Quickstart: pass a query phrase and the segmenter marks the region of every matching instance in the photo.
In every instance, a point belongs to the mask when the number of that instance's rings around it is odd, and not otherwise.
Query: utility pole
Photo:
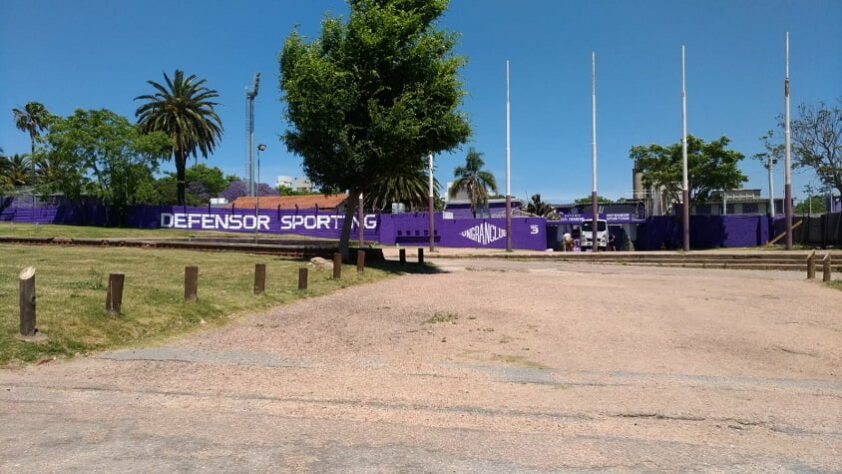
[[[256,196],[255,172],[254,159],[254,100],[258,93],[260,78],[260,72],[254,74],[253,84],[251,88],[246,90],[247,114],[247,145],[248,181],[248,194],[253,197]]]
[[[682,182],[683,238],[683,251],[690,251],[690,230],[689,193],[688,170],[687,134],[686,109],[686,84],[685,61],[685,48],[682,44],[681,68],[682,72],[682,92],[681,90],[682,103]]]
[[[596,92],[595,69],[595,52],[592,52],[592,161],[592,252],[598,252],[599,245],[598,240],[598,204],[597,181],[597,153],[596,130]]]
[[[361,249],[364,245],[364,195],[361,191],[358,198],[358,244]]]
[[[769,191],[769,213],[770,217],[774,218],[775,214],[774,189],[774,182],[773,175],[774,165],[776,161],[773,157],[771,153],[768,154],[766,166],[768,171]]]
[[[510,168],[510,92],[509,77],[510,65],[508,59],[506,62],[506,207],[506,251],[512,251],[511,218],[511,191]]]
[[[784,203],[786,227],[786,249],[791,250],[793,246],[792,224],[792,201],[791,178],[791,142],[790,119],[790,89],[789,58],[790,54],[789,49],[789,31],[786,34],[786,49],[785,98],[785,192]]]
[[[433,156],[430,152],[428,159],[429,188],[428,193],[428,203],[429,225],[429,248],[430,252],[435,252],[435,227],[434,218],[435,210],[434,187]]]

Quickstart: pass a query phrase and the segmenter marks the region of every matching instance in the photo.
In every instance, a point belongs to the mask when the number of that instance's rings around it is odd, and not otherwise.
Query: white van
[[[593,228],[593,221],[590,219],[585,219],[580,226],[580,247],[583,249],[588,248],[592,248]],[[597,219],[597,243],[599,251],[607,249],[609,238],[608,225],[606,220]]]

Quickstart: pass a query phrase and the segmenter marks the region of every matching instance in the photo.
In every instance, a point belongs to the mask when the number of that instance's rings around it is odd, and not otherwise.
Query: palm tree
[[[488,202],[488,193],[489,189],[496,194],[497,192],[497,185],[494,175],[490,172],[482,169],[484,162],[481,157],[481,153],[470,147],[466,157],[466,165],[455,168],[454,173],[455,180],[452,184],[449,190],[449,197],[454,198],[460,190],[466,190],[471,206],[472,212],[475,218],[477,210],[486,206]]]
[[[24,154],[17,154],[5,159],[5,162],[0,162],[0,168],[5,179],[13,186],[23,186],[31,183],[32,173],[32,163],[28,155]]]
[[[29,102],[22,108],[13,108],[12,112],[15,122],[16,128],[29,134],[31,141],[31,152],[27,161],[31,167],[34,165],[35,149],[35,143],[41,132],[47,129],[52,118],[52,116],[43,104],[36,102]],[[11,184],[19,184],[13,179]],[[34,169],[30,171],[34,176]],[[33,200],[35,199],[33,194]]]
[[[542,201],[540,194],[536,194],[531,197],[531,202],[528,203],[525,209],[526,212],[551,220],[559,219],[556,209],[547,203]]]
[[[184,205],[186,184],[185,175],[186,161],[189,156],[198,157],[197,152],[206,158],[214,149],[222,134],[222,123],[214,108],[218,103],[209,100],[219,96],[218,92],[204,86],[206,80],[192,75],[185,78],[183,71],[177,69],[172,80],[164,73],[166,87],[153,81],[146,81],[158,91],[153,95],[142,95],[134,99],[147,101],[137,109],[135,114],[142,131],[146,133],[161,131],[167,134],[172,142],[172,151],[176,167],[177,181],[177,202]]]
[[[428,204],[429,186],[429,176],[426,170],[414,170],[386,177],[372,184],[370,189],[364,195],[365,207],[374,210],[384,210],[393,203],[404,203],[411,209],[427,208]],[[434,197],[438,197],[439,182],[434,178]]]

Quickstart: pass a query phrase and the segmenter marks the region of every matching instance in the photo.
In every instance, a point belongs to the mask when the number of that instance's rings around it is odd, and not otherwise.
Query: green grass
[[[10,245],[0,245],[0,364],[18,364],[35,361],[50,356],[71,357],[112,348],[143,344],[186,333],[201,327],[223,324],[240,314],[264,309],[304,297],[322,295],[342,287],[375,281],[389,275],[394,267],[368,268],[359,275],[352,264],[343,266],[342,279],[336,282],[328,272],[310,268],[309,290],[297,290],[298,269],[306,262],[293,259],[228,252],[203,252],[105,247],[101,248]],[[48,337],[48,342],[41,344],[20,341],[15,338],[19,331],[19,271],[30,265],[36,267],[37,329]],[[122,316],[115,318],[107,316],[104,309],[107,281],[109,272],[122,272],[126,274]],[[191,264],[199,265],[198,303],[183,302],[184,267]],[[266,295],[253,296],[254,263],[267,263]]]
[[[200,231],[181,229],[142,229],[107,227],[79,226],[44,224],[39,225],[4,222],[0,222],[0,236],[31,237],[101,238],[139,238],[162,239],[182,239],[195,237],[216,238],[251,238],[256,235],[252,233],[219,232],[215,231]],[[292,239],[325,240],[311,237],[288,234],[271,234],[259,233],[257,238],[264,239],[287,240]]]
[[[842,290],[842,280],[835,280],[828,283],[826,284],[832,288],[834,288],[838,290]]]
[[[432,317],[426,320],[423,324],[427,324],[448,323],[456,324],[456,322],[459,318],[458,314],[452,313],[442,313],[436,312]]]

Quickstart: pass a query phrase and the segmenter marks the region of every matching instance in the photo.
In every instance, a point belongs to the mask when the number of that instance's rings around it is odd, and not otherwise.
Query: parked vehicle
[[[580,247],[583,249],[589,249],[593,247],[592,241],[593,237],[593,221],[589,219],[588,220],[584,220],[580,226]],[[608,224],[606,220],[598,219],[597,222],[597,245],[599,250],[603,250],[607,249],[609,240]]]

